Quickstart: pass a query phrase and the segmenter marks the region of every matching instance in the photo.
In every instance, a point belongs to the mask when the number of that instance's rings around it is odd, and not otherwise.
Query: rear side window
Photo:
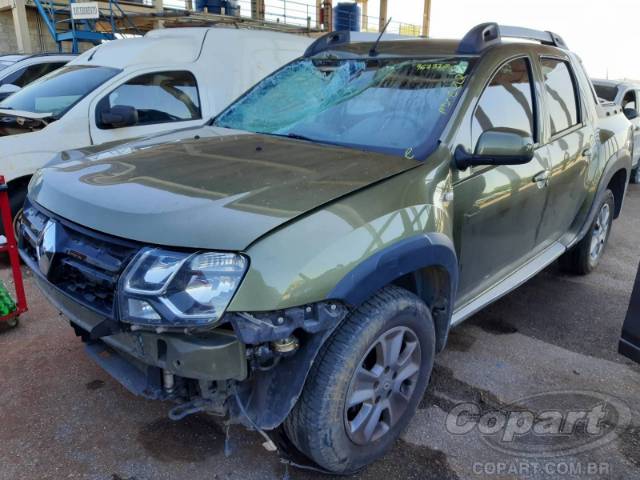
[[[483,93],[474,112],[472,123],[472,145],[474,150],[478,139],[484,131],[494,128],[514,128],[528,133],[531,137],[535,138],[534,108],[529,63],[526,59],[520,58],[503,65],[490,82]]]
[[[607,101],[612,102],[616,99],[618,92],[618,87],[614,86],[609,86],[597,84],[594,84],[594,87],[599,98]]]
[[[1,81],[0,84],[12,84],[22,88],[37,79],[51,72],[60,68],[66,64],[66,62],[51,62],[49,63],[42,63],[28,66],[13,73]]]
[[[116,106],[130,106],[137,110],[139,120],[137,126],[201,119],[201,113],[197,83],[195,77],[190,72],[182,71],[176,72],[156,72],[135,77],[113,91],[100,101],[96,113],[96,120],[100,128],[107,128],[100,123],[101,114]]]
[[[579,120],[578,104],[577,99],[578,97],[574,79],[567,62],[556,59],[542,58],[541,63],[543,73],[546,98],[546,102],[550,118],[551,128],[551,134],[554,135],[578,124]]]

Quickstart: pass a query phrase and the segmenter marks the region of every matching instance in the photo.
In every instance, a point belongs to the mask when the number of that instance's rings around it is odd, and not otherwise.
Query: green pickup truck
[[[599,265],[613,220],[620,214],[631,169],[633,131],[619,107],[600,104],[580,61],[556,34],[489,23],[475,27],[460,41],[367,39],[339,31],[317,39],[303,56],[263,80],[205,126],[107,148],[65,153],[33,177],[19,229],[20,252],[47,297],[69,320],[91,356],[130,391],[155,399],[176,401],[169,415],[176,420],[200,411],[222,416],[268,435],[284,453],[330,473],[354,473],[383,455],[407,426],[429,382],[435,354],[445,348],[450,329],[558,260],[569,271],[584,275]],[[527,41],[503,41],[508,36]]]

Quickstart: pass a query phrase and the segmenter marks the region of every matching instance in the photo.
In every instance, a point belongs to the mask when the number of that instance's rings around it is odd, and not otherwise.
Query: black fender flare
[[[378,290],[404,276],[428,267],[437,267],[445,270],[448,274],[448,286],[449,298],[439,320],[434,317],[435,322],[441,321],[444,334],[439,343],[444,344],[449,328],[459,278],[457,257],[453,243],[449,237],[440,233],[428,233],[408,237],[374,254],[359,264],[339,282],[326,297],[333,301],[339,301],[354,308],[362,304]],[[299,398],[308,374],[322,346],[338,326],[339,322],[322,332],[311,334],[302,333],[301,348],[294,356],[285,358],[274,368],[268,371],[257,371],[245,386],[240,396],[253,423],[261,429],[270,430],[277,428],[285,419]]]
[[[626,196],[626,191],[631,172],[631,163],[630,159],[624,158],[615,158],[608,161],[598,183],[597,190],[592,203],[590,207],[585,221],[572,242],[567,246],[570,248],[583,239],[591,226],[598,212],[598,207],[605,191],[616,173],[621,170],[626,170],[625,191],[622,197],[622,202],[617,213],[622,210],[623,203]]]
[[[347,304],[356,307],[360,305],[380,289],[405,275],[430,267],[438,267],[443,269],[448,273],[450,297],[448,303],[448,317],[451,316],[459,279],[458,260],[452,240],[447,236],[441,233],[426,233],[405,238],[376,253],[362,262],[341,280],[330,293],[327,298],[342,301]]]

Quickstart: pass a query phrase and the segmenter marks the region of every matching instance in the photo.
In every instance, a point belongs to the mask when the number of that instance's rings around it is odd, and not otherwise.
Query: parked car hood
[[[101,232],[146,243],[168,246],[226,250],[243,250],[259,237],[298,216],[363,187],[419,165],[415,160],[273,136],[248,134],[206,126],[207,135],[185,138],[164,144],[134,143],[41,169],[32,182],[29,195],[31,200],[63,218]]]
[[[0,137],[22,134],[40,130],[47,126],[50,122],[54,120],[51,113],[37,113],[12,110],[0,109]]]

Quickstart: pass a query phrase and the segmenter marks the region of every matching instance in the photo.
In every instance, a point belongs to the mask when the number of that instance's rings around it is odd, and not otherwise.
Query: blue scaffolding
[[[63,42],[71,42],[71,53],[79,53],[79,44],[84,42],[99,46],[103,41],[115,39],[117,34],[128,34],[141,35],[140,31],[123,10],[116,0],[108,0],[108,9],[100,9],[98,19],[92,20],[85,20],[73,19],[71,13],[71,4],[74,0],[67,2],[57,2],[53,0],[33,0],[36,6],[60,52],[63,52]]]

